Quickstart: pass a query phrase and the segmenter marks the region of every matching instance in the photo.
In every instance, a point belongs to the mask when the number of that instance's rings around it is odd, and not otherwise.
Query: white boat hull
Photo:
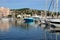
[[[60,19],[48,19],[49,21],[54,22],[60,22]]]
[[[60,27],[60,19],[47,19],[47,21],[50,21],[50,24],[56,26],[57,28]]]
[[[57,27],[55,28],[60,28],[60,24],[51,23],[51,25],[53,25]]]

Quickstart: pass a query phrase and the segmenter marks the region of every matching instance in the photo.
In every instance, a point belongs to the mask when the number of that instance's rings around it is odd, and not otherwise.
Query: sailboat
[[[56,9],[57,12],[56,13],[57,18],[53,18],[47,19],[48,22],[49,20],[51,24],[57,26],[55,27],[60,27],[60,19],[58,17],[58,0],[56,0],[56,7],[55,5]],[[52,5],[53,7],[54,9],[54,4]],[[52,1],[53,1],[54,0],[52,0]],[[53,13],[53,12],[52,11],[52,13]]]

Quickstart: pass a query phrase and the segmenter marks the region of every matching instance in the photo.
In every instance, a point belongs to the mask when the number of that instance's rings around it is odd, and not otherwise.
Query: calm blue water
[[[1,21],[0,24],[0,40],[56,40],[56,34],[53,34],[48,32],[44,30],[39,26],[33,23],[29,24],[25,23],[21,24],[20,21],[18,24],[17,21]],[[60,35],[59,34],[57,38],[59,39],[57,40],[60,40]]]

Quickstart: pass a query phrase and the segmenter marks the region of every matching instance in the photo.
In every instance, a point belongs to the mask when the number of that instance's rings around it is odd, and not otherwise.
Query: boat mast
[[[53,15],[54,9],[54,0],[51,1],[53,1],[52,4],[52,19],[54,17],[54,13]]]
[[[47,18],[47,0],[46,1],[46,7],[45,14],[45,18]]]
[[[58,19],[58,0],[56,0],[56,15]]]

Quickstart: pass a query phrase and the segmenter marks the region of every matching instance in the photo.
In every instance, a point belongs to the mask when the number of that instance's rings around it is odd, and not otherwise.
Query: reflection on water
[[[0,21],[0,31],[8,31],[9,29],[9,21]]]
[[[8,20],[0,20],[0,39],[3,40],[55,40],[56,38],[56,34],[52,34],[46,31],[41,28],[42,24],[41,26],[36,23],[32,22],[34,23],[23,23],[23,21],[12,20],[10,19]],[[60,38],[60,34],[58,37],[58,39],[60,39],[59,36]]]
[[[39,25],[33,22],[29,23],[23,23],[25,22],[15,20],[15,25],[16,27],[20,27],[24,29],[26,29],[35,28],[39,26]]]
[[[9,31],[9,29],[11,26],[23,28],[21,29],[27,29],[35,27],[37,27],[39,26],[33,23],[35,22],[31,23],[22,23],[22,20],[21,22],[16,20],[10,21],[12,20],[0,20],[0,31]]]

